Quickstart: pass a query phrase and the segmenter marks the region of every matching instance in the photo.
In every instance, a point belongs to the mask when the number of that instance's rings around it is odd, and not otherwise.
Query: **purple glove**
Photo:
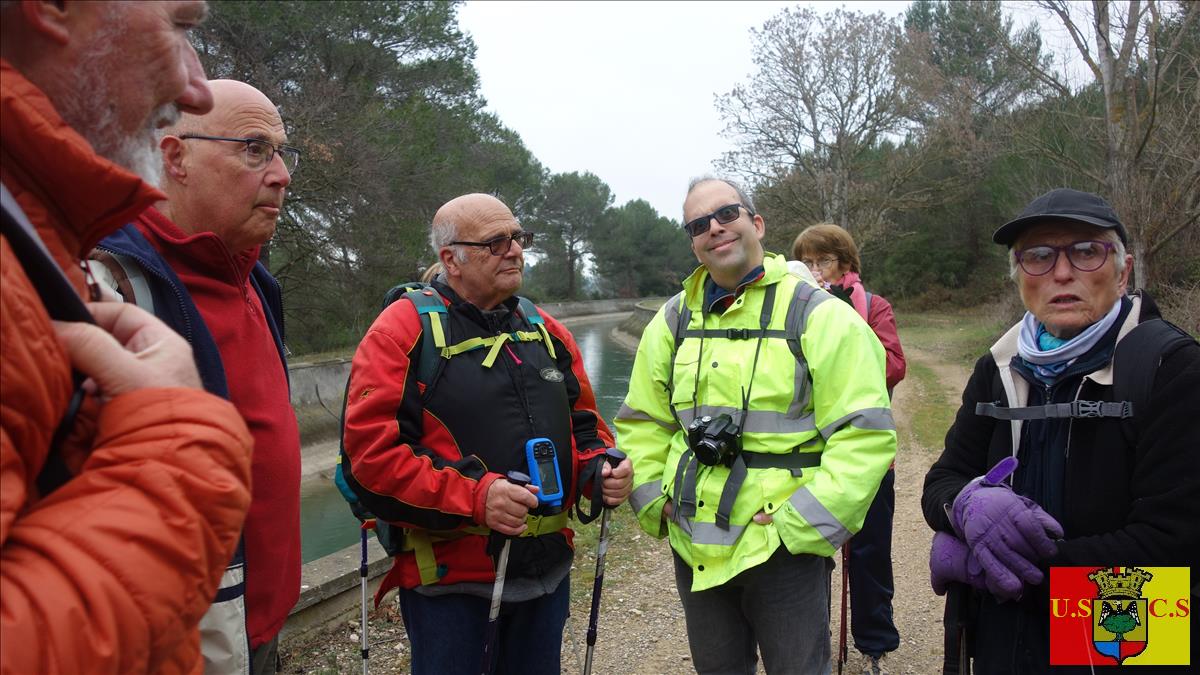
[[[948,533],[937,532],[931,547],[930,559],[931,585],[936,594],[943,595],[948,591],[950,582],[965,583],[978,590],[990,592],[998,601],[1019,600],[1023,592],[1023,584],[1010,574],[1003,584],[997,580],[988,577],[978,559],[970,552],[965,543]]]
[[[1033,501],[1015,494],[1008,485],[1000,482],[1016,469],[1016,457],[1006,457],[983,476],[969,483],[955,499],[950,520],[954,528],[983,569],[989,590],[999,597],[1020,597],[1023,584],[1038,585],[1045,577],[1035,563],[1058,552],[1054,540],[1063,537],[1062,526]]]
[[[937,595],[945,595],[951,582],[966,583],[979,590],[986,590],[986,583],[982,568],[969,552],[966,544],[951,534],[939,531],[935,533],[930,552],[930,561],[931,585]]]

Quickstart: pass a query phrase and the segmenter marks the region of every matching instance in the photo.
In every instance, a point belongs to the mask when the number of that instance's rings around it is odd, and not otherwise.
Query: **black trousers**
[[[894,469],[889,469],[882,481],[878,492],[867,513],[863,528],[849,542],[849,569],[851,624],[851,631],[855,648],[862,653],[877,657],[897,649],[899,645],[899,636],[893,620],[893,605],[894,587],[891,552],[892,528],[895,506]]]

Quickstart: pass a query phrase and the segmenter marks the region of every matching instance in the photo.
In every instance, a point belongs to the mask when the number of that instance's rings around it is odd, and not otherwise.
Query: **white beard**
[[[162,160],[157,147],[157,129],[178,120],[181,112],[173,102],[159,107],[149,116],[146,126],[132,135],[121,130],[117,106],[120,94],[111,90],[110,70],[114,66],[121,67],[122,56],[113,52],[123,33],[123,22],[113,15],[101,23],[106,27],[94,35],[82,54],[73,76],[74,86],[68,97],[56,102],[56,107],[63,119],[87,140],[97,154],[129,170],[156,187],[162,184]]]

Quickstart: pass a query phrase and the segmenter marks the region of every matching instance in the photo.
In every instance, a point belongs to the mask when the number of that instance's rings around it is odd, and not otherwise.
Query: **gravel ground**
[[[629,509],[620,509],[614,516],[593,671],[598,674],[649,673],[692,673],[681,607],[675,590],[669,546],[640,532]],[[914,379],[899,385],[893,405],[900,436],[900,449],[896,465],[896,509],[893,538],[895,586],[894,617],[901,636],[901,647],[883,661],[889,673],[931,674],[940,672],[942,653],[942,601],[929,588],[927,556],[931,535],[920,512],[919,497],[924,474],[941,449],[917,446],[910,425],[912,407],[923,397],[953,407],[969,373],[964,368],[946,365],[931,353],[906,343],[906,356],[935,370],[943,390],[924,392]],[[359,653],[359,624],[356,615],[300,642],[282,646],[284,673],[361,673]],[[582,673],[594,565],[595,539],[580,535],[573,578],[571,614],[563,642],[563,672]],[[370,616],[371,673],[408,673],[408,646],[398,610],[390,600]],[[839,628],[840,567],[833,572],[831,644],[836,658]],[[851,648],[844,673],[862,673],[862,658]]]

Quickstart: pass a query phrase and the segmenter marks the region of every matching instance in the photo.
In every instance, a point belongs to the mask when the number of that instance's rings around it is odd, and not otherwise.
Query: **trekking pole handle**
[[[627,455],[623,452],[616,448],[607,448],[605,451],[605,460],[608,465],[615,470],[618,465],[627,458]],[[602,504],[605,509],[610,509],[617,508],[614,506],[610,506],[602,500]],[[599,480],[603,480],[601,476]]]

